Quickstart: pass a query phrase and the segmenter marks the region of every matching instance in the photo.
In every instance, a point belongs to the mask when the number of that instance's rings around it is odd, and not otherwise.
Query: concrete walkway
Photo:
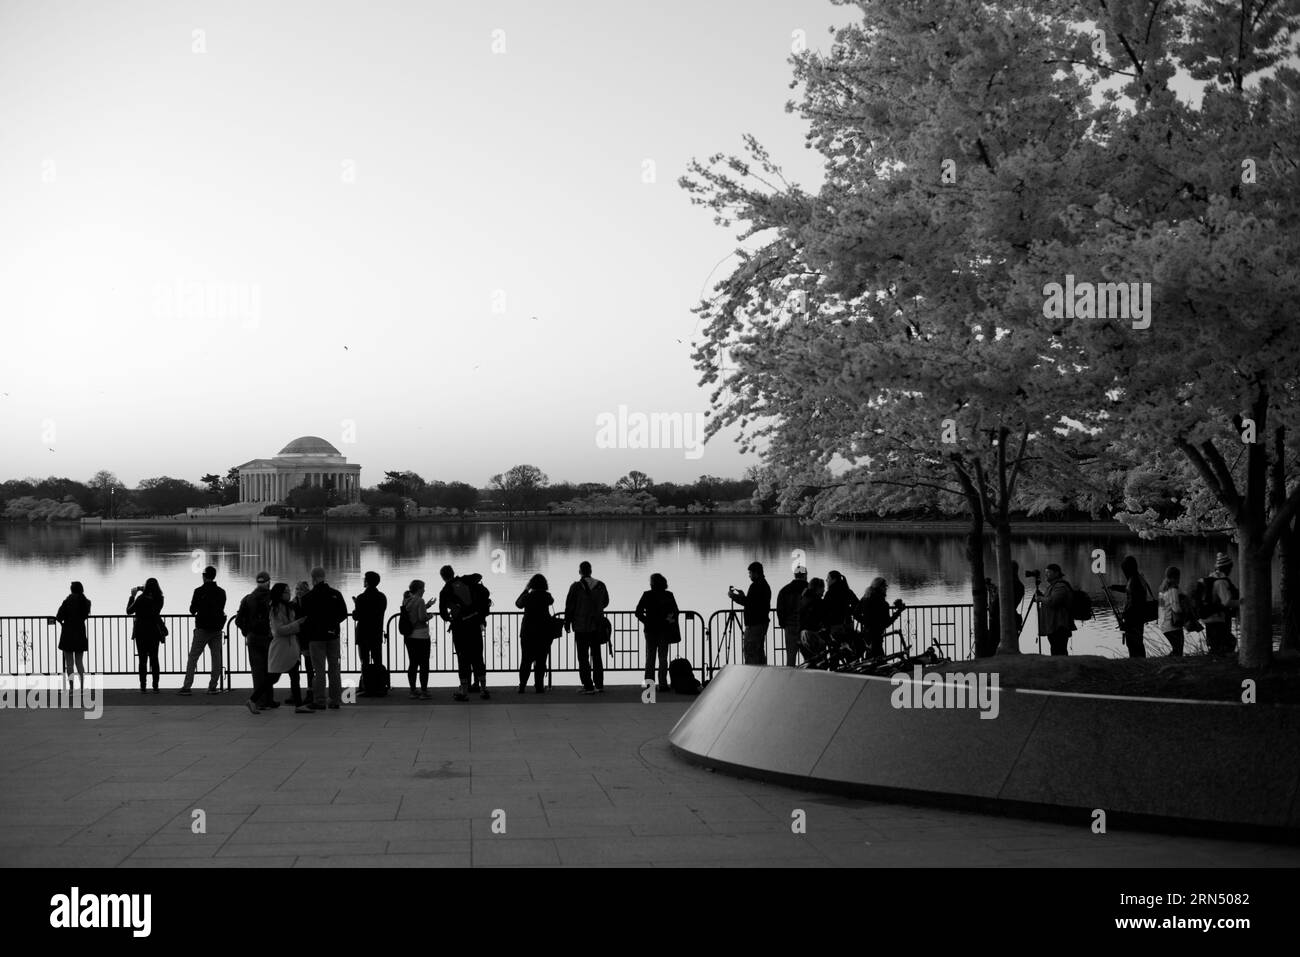
[[[690,703],[667,694],[654,706],[639,703],[639,689],[617,688],[605,695],[585,698],[568,689],[521,697],[508,687],[492,700],[455,704],[443,690],[434,702],[410,702],[404,695],[305,716],[284,708],[253,717],[241,705],[243,693],[185,698],[110,691],[100,720],[83,720],[80,712],[0,710],[0,864],[11,866],[490,866],[494,865],[777,866],[1300,866],[1300,848],[1115,831],[1098,836],[1083,828],[832,797],[719,775],[683,762],[669,751],[666,735]],[[805,812],[806,834],[792,833],[796,810]],[[207,833],[194,833],[195,811],[203,811]]]

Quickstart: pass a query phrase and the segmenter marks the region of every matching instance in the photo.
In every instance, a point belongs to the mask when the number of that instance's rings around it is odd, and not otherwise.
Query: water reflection
[[[117,613],[130,588],[151,575],[159,578],[173,608],[186,605],[204,564],[215,564],[232,603],[251,588],[256,571],[266,568],[275,580],[300,581],[315,564],[326,568],[331,582],[348,596],[358,594],[365,570],[378,570],[393,601],[412,577],[435,582],[441,564],[484,574],[499,609],[509,609],[528,576],[539,571],[546,575],[559,601],[585,558],[609,586],[614,608],[633,608],[653,570],[665,574],[681,607],[704,611],[727,607],[726,587],[746,583],[745,567],[756,558],[764,563],[774,590],[789,580],[793,551],[805,552],[811,575],[822,577],[833,567],[844,573],[857,594],[878,574],[890,581],[890,595],[912,604],[970,602],[970,584],[962,531],[909,534],[825,529],[788,519],[724,519],[677,521],[571,519],[517,523],[322,525],[274,527],[237,525],[130,528],[0,525],[0,595],[5,615],[53,614],[72,579],[83,581],[97,613]],[[1224,543],[1193,539],[1152,542],[1112,536],[1040,535],[1017,537],[1013,553],[1025,571],[1057,561],[1070,581],[1092,592],[1099,619],[1084,626],[1075,648],[1119,653],[1121,647],[1096,575],[1091,570],[1094,549],[1104,549],[1115,582],[1120,559],[1131,551],[1154,586],[1169,563],[1181,566],[1185,582],[1207,572]],[[1032,651],[1036,643],[1029,627],[1021,647]]]

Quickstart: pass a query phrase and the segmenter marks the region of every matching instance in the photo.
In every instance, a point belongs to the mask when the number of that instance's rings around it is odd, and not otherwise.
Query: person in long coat
[[[140,690],[142,694],[146,692],[146,673],[151,668],[152,673],[152,692],[159,693],[160,666],[159,661],[159,648],[163,638],[161,613],[164,603],[164,597],[156,578],[149,577],[143,587],[136,586],[132,587],[125,614],[134,617],[133,637],[139,662],[139,674]]]
[[[70,593],[64,600],[54,618],[62,627],[58,647],[63,653],[64,672],[70,691],[72,687],[72,676],[74,665],[78,676],[80,688],[84,693],[85,655],[88,650],[88,637],[86,623],[91,614],[91,601],[85,597],[83,583],[76,581],[70,583]]]

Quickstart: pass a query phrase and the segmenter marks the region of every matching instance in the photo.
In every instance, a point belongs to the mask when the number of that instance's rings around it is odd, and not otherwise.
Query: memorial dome
[[[325,455],[338,456],[342,454],[331,444],[318,436],[303,436],[293,440],[280,451],[279,455]]]

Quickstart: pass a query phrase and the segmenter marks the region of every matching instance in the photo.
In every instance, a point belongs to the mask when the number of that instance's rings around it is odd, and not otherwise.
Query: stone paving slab
[[[108,692],[102,718],[86,722],[58,712],[0,711],[0,866],[105,867],[419,867],[1072,866],[1297,866],[1300,847],[1126,832],[1095,835],[1081,827],[847,798],[714,773],[677,758],[666,735],[693,700],[664,697],[654,706],[642,705],[637,688],[615,688],[604,696],[495,694],[493,700],[456,703],[440,691],[432,701],[412,701],[401,695],[307,716],[283,707],[254,717],[242,706],[243,695],[177,697]],[[196,809],[204,811],[205,833],[192,831]],[[806,833],[793,832],[799,811]]]

